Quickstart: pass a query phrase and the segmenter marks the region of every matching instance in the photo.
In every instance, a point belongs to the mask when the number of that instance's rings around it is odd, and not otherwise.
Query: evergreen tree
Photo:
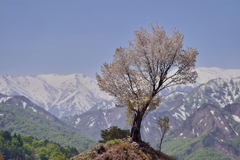
[[[120,139],[125,138],[130,135],[130,131],[128,130],[123,130],[117,127],[117,126],[113,126],[104,130],[101,130],[101,136],[103,140],[100,140],[99,143],[105,143],[110,140],[116,139]]]

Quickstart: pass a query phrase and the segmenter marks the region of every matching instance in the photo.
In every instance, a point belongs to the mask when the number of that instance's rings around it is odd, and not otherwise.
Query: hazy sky
[[[74,0],[70,1],[54,0],[41,0],[37,1],[25,0],[13,1],[4,0],[0,2],[0,75],[10,75],[17,76],[46,74],[50,73],[63,74],[81,73],[95,78],[95,73],[100,71],[100,66],[105,62],[111,62],[116,48],[121,46],[126,48],[129,40],[133,40],[133,32],[141,27],[149,28],[149,23],[154,23],[157,21],[159,25],[163,26],[170,36],[173,28],[177,28],[180,32],[184,34],[184,48],[188,46],[197,48],[199,52],[197,59],[197,67],[217,67],[227,69],[240,69],[240,0],[232,0],[228,1],[224,0],[202,0],[196,1],[190,0],[186,1],[182,0],[119,0]]]

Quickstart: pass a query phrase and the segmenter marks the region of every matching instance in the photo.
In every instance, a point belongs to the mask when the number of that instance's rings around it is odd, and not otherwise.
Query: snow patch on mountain
[[[210,68],[206,68],[202,67],[201,68],[197,68],[196,70],[198,74],[198,76],[197,80],[196,80],[198,84],[202,84],[206,83],[210,80],[220,78],[226,80],[230,80],[235,78],[239,78],[240,76],[240,70],[238,69],[222,69],[214,67]]]
[[[89,77],[81,74],[60,75],[54,74],[43,74],[45,75],[13,77],[15,76],[0,76],[0,93],[8,95],[22,95],[28,98],[33,102],[55,115],[59,117],[64,117],[69,115],[80,114],[90,110],[109,109],[115,107],[115,99],[104,92],[100,90],[95,79]],[[223,107],[227,104],[234,102],[235,99],[240,96],[239,91],[240,81],[240,69],[202,68],[197,68],[198,77],[195,84],[190,84],[170,87],[164,90],[161,94],[168,100],[174,103],[176,96],[179,95],[185,96],[196,87],[203,84],[208,84],[208,86],[202,86],[202,90],[210,89],[214,92],[208,94],[212,97],[217,97],[222,95],[215,91],[217,86],[222,85],[222,91],[224,94],[224,100],[219,100],[222,98],[215,98],[216,104]],[[193,106],[198,109],[205,99],[204,94],[200,94],[199,97],[193,97]],[[184,120],[190,114],[180,107],[175,116]],[[218,79],[220,79],[213,83],[207,83],[211,80]],[[0,101],[6,101],[5,99],[1,99]],[[166,104],[163,108],[167,108]],[[225,82],[225,81],[227,81],[227,86]],[[174,92],[174,94],[168,94]]]
[[[0,103],[2,103],[3,101],[3,103],[7,101],[9,99],[13,97],[8,96],[10,97],[3,97],[0,99]]]
[[[212,115],[214,115],[214,111],[210,110],[212,111],[210,111]]]
[[[235,121],[240,123],[240,118],[236,115],[232,115],[234,120],[235,120]]]

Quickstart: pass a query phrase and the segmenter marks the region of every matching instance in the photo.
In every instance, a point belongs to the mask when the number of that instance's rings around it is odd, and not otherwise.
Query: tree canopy
[[[127,138],[127,136],[131,135],[130,134],[129,130],[123,130],[121,129],[116,126],[113,126],[111,127],[101,131],[101,137],[103,140],[98,141],[101,143],[105,143],[110,140],[118,139]]]
[[[134,141],[141,141],[141,133],[140,135],[141,122],[146,115],[160,105],[160,97],[159,92],[164,89],[171,86],[189,83],[194,83],[197,77],[197,73],[195,69],[196,56],[198,55],[197,49],[189,47],[183,50],[183,35],[178,30],[174,29],[170,37],[167,36],[165,30],[160,26],[157,23],[156,26],[151,25],[151,32],[149,32],[144,28],[134,31],[134,40],[129,42],[129,46],[125,48],[121,47],[117,48],[113,58],[113,62],[109,64],[104,63],[101,69],[102,75],[96,74],[99,87],[104,91],[115,97],[119,103],[117,106],[126,106],[127,110],[128,122],[132,125],[131,135]]]
[[[74,156],[78,154],[78,152],[76,148],[66,146],[64,147],[59,145],[59,144],[45,140],[39,140],[35,138],[28,136],[16,134],[15,133],[11,135],[11,133],[7,131],[1,131],[0,129],[0,160],[7,159],[31,160],[34,159],[39,160],[37,159],[46,160],[54,160],[56,159],[61,160],[65,160]]]

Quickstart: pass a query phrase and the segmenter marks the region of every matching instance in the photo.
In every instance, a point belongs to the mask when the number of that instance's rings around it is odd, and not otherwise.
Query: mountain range
[[[170,148],[166,147],[168,153],[175,155],[180,159],[185,158],[194,152],[197,152],[197,150],[205,148],[210,148],[223,154],[234,159],[240,158],[240,141],[239,137],[240,133],[240,117],[239,119],[240,111],[240,104],[238,103],[228,105],[223,108],[209,104],[205,103],[199,108],[189,117],[183,123],[178,129],[171,133],[172,139],[170,139],[163,145],[168,145],[168,143],[176,143],[178,140],[175,139],[188,139],[189,146],[188,147],[188,151],[185,151],[185,155],[182,157],[176,152],[176,148]]]
[[[161,93],[162,97],[161,104],[157,109],[149,113],[143,121],[141,130],[142,138],[147,141],[156,146],[160,138],[157,123],[158,117],[168,116],[170,120],[170,130],[164,143],[163,150],[167,153],[175,156],[179,159],[186,159],[199,156],[202,152],[207,153],[208,149],[213,150],[215,156],[222,157],[224,155],[230,158],[237,159],[240,155],[240,144],[239,138],[240,134],[240,70],[234,69],[228,70],[216,68],[197,68],[198,76],[196,83],[171,87],[166,89]],[[49,74],[50,75],[27,76],[23,77],[1,76],[0,79],[0,103],[5,103],[11,101],[15,104],[32,110],[34,112],[38,111],[44,113],[45,117],[55,116],[60,118],[59,123],[63,123],[73,128],[79,132],[92,137],[96,139],[100,139],[100,131],[111,126],[117,126],[123,129],[131,128],[125,122],[126,119],[125,108],[115,108],[115,99],[99,89],[96,80],[80,74],[62,75]],[[24,97],[28,98],[33,103],[27,107],[25,104]],[[21,101],[17,104],[10,97],[20,97]],[[7,97],[1,94],[12,95]],[[180,142],[185,142],[182,147]],[[180,149],[175,147],[179,145]],[[33,106],[40,106],[39,108]]]
[[[238,73],[233,76],[227,77],[219,76],[204,83],[194,86],[189,85],[187,91],[185,86],[179,86],[174,88],[176,89],[169,90],[167,95],[162,97],[161,106],[152,112],[151,111],[142,122],[142,138],[152,144],[158,142],[160,138],[159,130],[157,128],[157,118],[159,117],[168,116],[170,120],[170,126],[171,128],[168,136],[173,137],[163,144],[166,146],[173,143],[173,148],[168,148],[164,151],[169,154],[175,156],[179,159],[184,159],[187,157],[193,157],[198,154],[199,149],[206,148],[204,151],[206,154],[208,149],[213,149],[212,151],[218,157],[225,157],[222,155],[235,159],[240,156],[239,153],[240,153],[238,141],[240,133],[240,91],[240,79]],[[125,108],[112,108],[107,110],[91,110],[80,115],[76,115],[68,117],[64,117],[63,120],[77,129],[81,132],[96,138],[96,139],[100,139],[100,130],[107,128],[110,126],[118,126],[124,129],[129,128],[123,121],[126,120]],[[184,151],[182,155],[173,149],[176,145],[173,139],[188,139],[189,143],[188,150]],[[193,149],[192,146],[196,146]]]
[[[172,131],[174,131],[180,127],[192,114],[196,113],[198,109],[200,109],[202,105],[209,104],[213,105],[220,109],[225,107],[226,105],[240,102],[240,92],[238,91],[240,88],[240,79],[229,80],[225,80],[219,79],[211,80],[205,84],[200,85],[188,93],[184,92],[176,91],[171,93],[167,96],[163,97],[162,100],[161,106],[152,112],[143,120],[142,126],[142,137],[147,141],[151,142],[155,142],[159,140],[157,128],[157,118],[159,117],[168,116],[170,119],[170,126]],[[90,135],[98,139],[100,138],[100,134],[94,134],[100,132],[100,130],[107,128],[111,126],[118,126],[122,128],[129,128],[125,122],[126,119],[125,108],[113,108],[106,110],[94,110],[86,112],[82,114],[61,118],[65,121],[70,124],[77,129],[85,134]],[[236,120],[238,115],[240,118],[240,112],[235,117]]]
[[[86,76],[81,74],[62,75],[52,74],[45,74],[47,75],[25,76],[15,77],[10,75],[0,76],[0,93],[7,95],[20,95],[26,97],[34,103],[48,111],[54,115],[58,117],[65,117],[70,115],[81,114],[91,109],[106,109],[115,107],[114,99],[106,93],[100,90],[95,79]],[[240,77],[240,70],[232,69],[227,70],[216,68],[197,68],[198,76],[196,84],[191,84],[173,87],[165,89],[161,94],[163,95],[167,95],[172,92],[176,91],[187,92],[191,91],[192,89],[213,79],[220,78],[224,80],[228,80]]]
[[[47,75],[30,76],[14,77],[9,75],[0,77],[0,93],[7,95],[21,95],[26,97],[34,103],[48,111],[58,117],[62,117],[75,114],[80,114],[90,109],[95,105],[105,100],[110,100],[113,98],[103,92],[98,88],[96,80],[81,74],[62,75],[50,74]]]

